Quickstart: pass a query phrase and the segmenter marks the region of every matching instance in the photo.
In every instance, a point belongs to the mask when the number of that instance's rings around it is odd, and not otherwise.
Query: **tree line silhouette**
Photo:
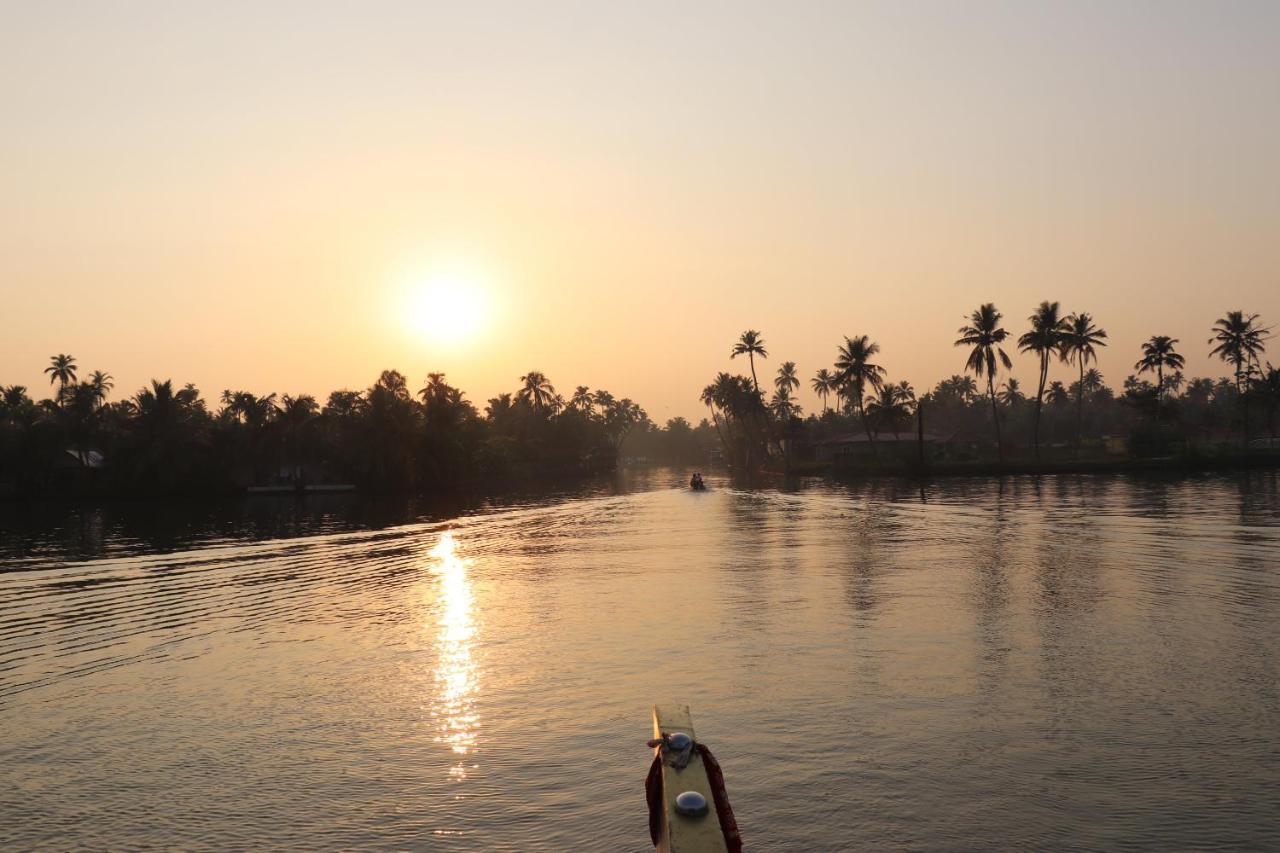
[[[1208,352],[1233,368],[1231,377],[1187,379],[1178,339],[1158,334],[1143,343],[1133,370],[1114,391],[1096,366],[1098,350],[1109,340],[1089,313],[1062,314],[1059,303],[1045,301],[1028,317],[1028,329],[1015,339],[994,304],[985,303],[968,316],[954,344],[964,351],[963,369],[919,396],[907,381],[890,381],[878,344],[866,335],[844,337],[831,367],[818,368],[809,382],[822,408],[806,417],[795,396],[803,382],[795,362],[782,362],[769,389],[760,386],[756,362],[770,357],[761,332],[749,329],[731,346],[730,361],[745,355],[750,375],[721,372],[700,393],[708,414],[697,426],[677,416],[659,428],[634,401],[580,385],[565,399],[541,371],[526,373],[515,391],[489,399],[482,412],[440,373],[431,373],[415,395],[403,373],[387,369],[365,390],[334,390],[323,404],[310,395],[265,395],[226,389],[211,406],[194,386],[155,380],[128,398],[110,401],[114,378],[100,369],[82,378],[74,356],[55,354],[46,369],[52,396],[35,402],[24,386],[0,386],[0,493],[37,494],[75,490],[139,494],[233,491],[249,485],[349,483],[380,491],[431,490],[479,480],[569,475],[611,469],[620,453],[665,462],[702,465],[717,450],[728,463],[751,470],[813,459],[813,447],[829,439],[861,433],[876,459],[882,437],[920,429],[1001,461],[1009,452],[1038,462],[1044,454],[1079,458],[1102,452],[1104,439],[1123,438],[1134,455],[1201,454],[1245,447],[1261,426],[1273,444],[1280,397],[1280,370],[1262,360],[1270,334],[1257,315],[1231,310],[1211,326]],[[1036,358],[1036,386],[1026,390],[1008,375],[1015,352]],[[1068,384],[1047,379],[1053,362],[1074,365],[1077,378]]]
[[[969,314],[954,343],[965,352],[964,369],[919,396],[907,381],[892,383],[880,362],[880,346],[866,335],[846,336],[831,367],[818,368],[809,385],[821,401],[822,411],[805,419],[793,396],[800,383],[795,362],[782,363],[768,399],[758,383],[755,361],[769,358],[762,333],[749,329],[731,346],[730,360],[746,355],[751,376],[720,372],[701,394],[725,457],[749,468],[777,456],[787,462],[816,442],[856,430],[864,434],[874,457],[877,436],[911,429],[912,421],[968,447],[990,447],[999,462],[1011,451],[1026,452],[1038,463],[1046,441],[1077,459],[1102,449],[1104,438],[1124,438],[1132,455],[1195,454],[1248,446],[1253,432],[1252,412],[1261,413],[1267,434],[1274,443],[1277,411],[1280,406],[1280,369],[1262,362],[1270,332],[1257,315],[1232,310],[1212,324],[1208,352],[1232,368],[1232,377],[1186,379],[1178,339],[1158,334],[1143,343],[1133,373],[1125,377],[1119,394],[1107,385],[1096,365],[1098,350],[1108,345],[1107,334],[1088,312],[1064,314],[1058,302],[1043,301],[1028,318],[1028,329],[1016,338],[1003,325],[1003,314],[990,302]],[[1016,378],[999,376],[1012,369],[1015,351],[1037,359],[1036,387],[1025,392]],[[1054,362],[1075,366],[1078,377],[1068,385],[1047,377]]]
[[[427,490],[483,479],[574,474],[611,467],[621,444],[634,429],[653,430],[645,411],[629,399],[580,385],[566,400],[542,372],[532,371],[521,377],[519,389],[490,398],[482,414],[442,373],[431,373],[415,395],[403,373],[387,369],[367,390],[334,390],[323,404],[310,395],[261,395],[225,389],[212,407],[194,386],[156,380],[130,397],[109,403],[114,378],[100,370],[81,380],[75,357],[59,353],[46,369],[53,396],[36,403],[23,386],[0,387],[0,483],[20,494],[54,493],[72,488],[107,493],[215,492],[241,489],[248,485],[349,483],[382,491]],[[688,439],[693,430],[679,423],[673,437]]]

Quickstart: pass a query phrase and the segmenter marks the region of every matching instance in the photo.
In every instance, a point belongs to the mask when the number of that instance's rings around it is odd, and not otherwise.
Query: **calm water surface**
[[[389,510],[358,501],[238,504],[230,508],[11,509],[0,513],[0,848],[268,847],[454,850],[649,850],[642,790],[653,701],[692,704],[699,732],[718,753],[748,849],[1232,849],[1280,847],[1280,482],[1274,472],[1184,479],[1081,477],[842,485],[810,481],[791,491],[739,489],[716,479],[706,494],[678,489],[681,472],[654,472],[632,483],[470,507],[464,515],[402,504]]]

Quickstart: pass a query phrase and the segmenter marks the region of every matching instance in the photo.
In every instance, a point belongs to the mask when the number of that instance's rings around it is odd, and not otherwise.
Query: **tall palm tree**
[[[588,386],[577,386],[573,394],[570,399],[570,406],[576,410],[585,414],[592,414],[594,407],[594,398]]]
[[[995,378],[1001,364],[1008,370],[1013,364],[1001,345],[1010,335],[1000,324],[1002,315],[992,303],[985,303],[971,314],[969,323],[957,330],[961,337],[953,345],[971,347],[965,368],[979,377],[985,376],[994,418],[999,458],[1003,462],[1003,449],[995,385]]]
[[[58,398],[60,401],[65,394],[65,390],[68,385],[76,381],[77,375],[77,367],[75,358],[67,354],[59,354],[51,357],[50,366],[45,368],[44,372],[50,375],[50,382],[51,386],[56,380],[59,384]]]
[[[524,402],[532,408],[540,412],[553,407],[557,392],[543,372],[531,371],[520,378],[522,386],[517,395],[517,399]]]
[[[828,397],[831,392],[836,389],[835,376],[826,368],[821,368],[815,374],[811,382],[811,388],[818,395],[822,401],[824,414],[828,407],[827,404]]]
[[[703,390],[700,396],[700,400],[707,406],[711,413],[713,422],[719,439],[721,443],[722,449],[728,449],[725,445],[723,432],[721,432],[718,414],[716,410],[716,405],[718,394],[717,384],[713,383],[706,386]]]
[[[883,378],[886,373],[884,368],[869,361],[880,352],[879,344],[870,341],[868,336],[862,335],[854,338],[845,337],[845,344],[839,347],[835,365],[838,383],[850,389],[849,396],[855,400],[868,438],[874,448],[874,440],[865,414],[864,399],[868,386],[878,393],[883,385]]]
[[[110,374],[100,370],[95,370],[91,375],[88,383],[93,396],[95,407],[100,407],[105,401],[110,392],[114,387],[113,377]]]
[[[775,382],[775,388],[780,392],[785,391],[787,397],[801,386],[801,381],[798,375],[795,362],[791,361],[786,361],[780,366]]]
[[[1237,392],[1243,394],[1245,380],[1249,373],[1248,367],[1257,364],[1260,356],[1265,350],[1265,341],[1270,335],[1270,330],[1259,325],[1259,315],[1251,314],[1246,317],[1242,311],[1229,311],[1224,317],[1216,321],[1212,330],[1213,335],[1208,342],[1217,344],[1210,352],[1211,356],[1215,355],[1234,366]]]
[[[1065,319],[1061,316],[1059,302],[1043,301],[1029,319],[1032,328],[1018,339],[1019,350],[1023,352],[1035,352],[1039,359],[1039,378],[1034,420],[1033,439],[1036,456],[1039,460],[1039,428],[1050,359],[1055,353],[1065,361],[1066,356],[1065,343],[1068,327]]]
[[[1163,334],[1152,337],[1142,345],[1143,356],[1134,366],[1139,373],[1155,371],[1157,375],[1156,397],[1158,402],[1162,401],[1165,385],[1164,368],[1179,370],[1186,365],[1184,358],[1174,350],[1174,345],[1179,341]]]
[[[1080,381],[1077,386],[1077,444],[1082,440],[1083,402],[1085,387],[1084,379],[1087,365],[1090,361],[1096,362],[1096,347],[1106,346],[1107,331],[1095,326],[1091,315],[1085,312],[1070,314],[1066,319],[1066,331],[1064,335],[1064,347],[1070,360],[1078,365]]]
[[[754,358],[757,354],[763,359],[767,359],[768,354],[761,334],[755,330],[748,330],[741,334],[739,341],[735,343],[731,351],[731,359],[743,354],[748,356],[750,364],[753,384],[758,393],[759,387],[754,366]]]

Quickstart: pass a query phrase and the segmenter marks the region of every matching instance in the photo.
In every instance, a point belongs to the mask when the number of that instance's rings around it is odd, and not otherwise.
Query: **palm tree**
[[[1105,346],[1106,331],[1096,327],[1090,314],[1082,312],[1069,315],[1066,319],[1066,331],[1064,335],[1064,347],[1070,361],[1077,364],[1080,376],[1077,388],[1077,445],[1082,440],[1083,404],[1086,365],[1091,361],[1096,361],[1096,347]]]
[[[15,384],[2,389],[3,393],[0,397],[6,409],[13,410],[17,410],[29,402],[26,386],[18,385]]]
[[[114,387],[113,377],[110,374],[100,370],[95,370],[91,375],[88,383],[94,399],[95,407],[100,407],[105,401],[110,392]]]
[[[1173,349],[1178,340],[1165,335],[1156,335],[1141,345],[1143,356],[1134,366],[1139,373],[1155,371],[1157,375],[1156,396],[1158,402],[1162,401],[1165,384],[1163,371],[1165,366],[1176,371],[1185,366],[1185,359]]]
[[[995,385],[995,378],[1001,364],[1008,370],[1012,365],[1010,358],[1000,345],[1008,338],[1009,333],[999,325],[1003,315],[991,303],[985,303],[971,314],[969,323],[957,330],[961,336],[953,345],[971,347],[965,368],[979,377],[985,376],[994,418],[999,458],[1003,462],[1003,450]]]
[[[743,354],[748,356],[750,364],[753,384],[758,393],[759,387],[754,366],[754,356],[758,355],[763,359],[767,359],[768,355],[762,337],[757,330],[748,330],[741,334],[739,341],[735,343],[731,351],[731,359]]]
[[[600,389],[592,395],[592,399],[595,406],[599,409],[602,414],[610,410],[615,405],[615,398],[610,392],[604,389]]]
[[[713,422],[723,449],[727,450],[721,430],[716,405],[718,394],[717,384],[713,383],[706,386],[703,390],[700,396],[700,400],[707,406],[711,413]]]
[[[1263,327],[1259,324],[1259,315],[1251,314],[1246,317],[1242,311],[1229,311],[1224,317],[1217,320],[1213,328],[1213,335],[1208,342],[1218,344],[1211,350],[1210,355],[1216,355],[1225,362],[1229,362],[1234,365],[1237,397],[1241,406],[1245,443],[1249,440],[1248,396],[1247,391],[1249,377],[1256,371],[1260,372],[1260,356],[1265,350],[1265,341],[1270,335],[1270,329]]]
[[[820,368],[811,381],[811,388],[818,395],[822,401],[824,414],[828,407],[827,402],[829,394],[836,389],[835,376],[826,368]]]
[[[845,337],[845,344],[839,347],[835,368],[837,372],[837,381],[851,390],[850,396],[855,399],[868,439],[874,448],[874,440],[865,414],[864,399],[868,386],[878,393],[883,385],[883,378],[886,372],[884,368],[869,361],[880,351],[879,344],[870,341],[868,336],[862,335],[855,338]]]
[[[790,389],[784,386],[778,388],[770,402],[769,409],[784,425],[789,425],[791,417],[801,417],[803,408],[792,398]]]
[[[1046,400],[1051,404],[1055,406],[1060,406],[1070,402],[1070,395],[1067,389],[1062,382],[1058,380],[1051,382],[1046,390]]]
[[[517,394],[517,399],[525,403],[534,409],[540,412],[553,407],[556,397],[555,389],[544,374],[538,371],[531,371],[520,378],[522,387]]]
[[[785,391],[787,396],[800,387],[801,381],[798,376],[795,362],[791,361],[786,361],[780,366],[775,383],[775,388],[780,392]]]
[[[570,406],[576,410],[585,414],[593,414],[594,402],[593,396],[590,390],[587,386],[577,386],[573,394],[570,399]]]
[[[1083,374],[1081,381],[1082,388],[1091,395],[1101,391],[1104,386],[1104,378],[1102,373],[1096,368],[1091,368]]]
[[[1257,364],[1259,357],[1265,350],[1265,340],[1270,336],[1270,329],[1258,325],[1259,315],[1253,314],[1246,317],[1242,311],[1231,311],[1215,322],[1209,342],[1217,344],[1209,353],[1234,365],[1237,393],[1244,394],[1244,381],[1249,372],[1245,367]]]
[[[1029,319],[1032,328],[1018,339],[1019,350],[1023,352],[1035,352],[1039,358],[1039,379],[1034,419],[1033,440],[1037,461],[1039,457],[1039,430],[1050,357],[1056,354],[1065,361],[1066,355],[1065,342],[1068,328],[1065,318],[1061,317],[1059,303],[1043,301]]]
[[[1024,401],[1026,397],[1020,389],[1020,384],[1017,379],[1011,377],[1005,381],[998,395],[999,402],[1009,408],[1012,408]]]
[[[883,427],[888,427],[896,436],[904,422],[910,418],[913,409],[914,393],[905,381],[896,385],[887,383],[882,385],[874,396],[868,397],[867,410],[867,417],[876,424],[876,434]]]
[[[56,380],[59,384],[59,390],[58,397],[60,401],[63,396],[67,385],[77,380],[77,365],[74,357],[67,354],[59,354],[51,357],[50,367],[45,368],[44,372],[50,375],[50,382],[51,386]]]

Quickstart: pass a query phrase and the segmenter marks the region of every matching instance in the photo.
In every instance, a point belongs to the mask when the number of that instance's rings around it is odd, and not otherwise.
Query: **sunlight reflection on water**
[[[431,710],[439,729],[435,742],[446,744],[458,758],[449,770],[449,776],[462,780],[478,765],[469,763],[476,746],[479,720],[474,708],[475,695],[478,688],[478,675],[471,651],[475,629],[472,614],[473,599],[467,573],[468,561],[458,555],[454,532],[446,531],[428,554],[432,561],[431,570],[436,579],[436,590],[439,602],[437,624],[438,664],[435,671],[437,693]]]

